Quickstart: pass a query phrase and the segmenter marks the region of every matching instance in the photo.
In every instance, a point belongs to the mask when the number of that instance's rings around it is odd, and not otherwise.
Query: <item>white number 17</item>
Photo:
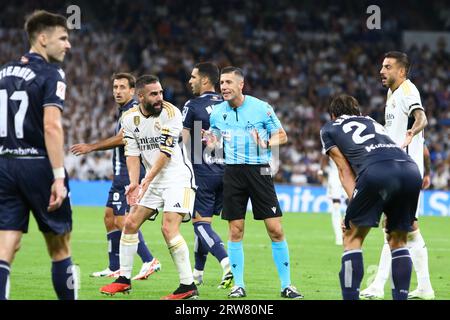
[[[18,139],[23,139],[24,135],[23,129],[23,125],[29,102],[28,96],[26,91],[16,91],[11,95],[10,100],[16,101],[20,101],[19,109],[14,118],[15,134]],[[0,137],[6,137],[8,132],[7,127],[7,123],[8,101],[7,90],[0,90]]]

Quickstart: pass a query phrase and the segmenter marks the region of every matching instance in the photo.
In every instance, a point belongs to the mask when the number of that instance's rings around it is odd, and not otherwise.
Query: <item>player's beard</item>
[[[150,103],[146,103],[143,105],[146,111],[150,113],[150,116],[155,117],[159,116],[159,115],[162,111],[162,102],[158,102],[153,104]],[[158,111],[155,107],[155,105],[160,105],[160,109]]]

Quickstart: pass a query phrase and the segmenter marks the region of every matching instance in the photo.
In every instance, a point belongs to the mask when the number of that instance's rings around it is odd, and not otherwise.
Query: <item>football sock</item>
[[[230,262],[232,273],[233,273],[235,286],[245,288],[244,281],[244,253],[242,243],[242,241],[236,242],[228,241],[228,254]]]
[[[73,265],[70,257],[60,261],[53,261],[51,270],[53,286],[59,300],[77,300],[77,293],[78,275]]]
[[[208,250],[203,244],[203,243],[195,233],[194,251],[195,263],[195,269],[199,271],[203,271],[205,266],[208,252]]]
[[[283,290],[287,287],[291,285],[290,272],[290,261],[288,247],[286,240],[279,242],[272,242],[272,256],[276,266],[280,280],[281,284],[281,290]]]
[[[138,236],[139,242],[137,250],[137,253],[140,257],[141,258],[143,263],[151,262],[152,261],[154,257],[152,255],[145,242],[142,232],[139,229]]]
[[[139,240],[138,233],[132,234],[126,234],[122,233],[120,241],[120,276],[123,276],[129,279],[131,278],[131,272],[132,274],[134,256],[137,251]]]
[[[384,231],[384,242],[382,250],[376,275],[374,280],[370,286],[376,289],[376,290],[380,290],[384,291],[385,284],[389,277],[391,270],[391,251],[389,245],[387,241],[387,235]]]
[[[342,237],[343,237],[342,233],[341,224],[341,216],[340,203],[333,202],[331,214],[332,219],[332,223],[335,235],[336,241],[338,241],[342,242]]]
[[[230,262],[228,255],[227,257],[226,257],[220,261],[221,267],[222,265],[223,272],[223,276],[227,274],[227,273],[231,271]]]
[[[432,290],[429,274],[428,261],[428,252],[423,238],[419,230],[416,231],[408,233],[407,247],[410,252],[410,254],[417,277],[418,289],[427,292]]]
[[[197,222],[193,224],[195,233],[198,237],[199,241],[201,241],[204,248],[205,248],[214,255],[219,262],[223,260],[227,255],[224,245],[221,239],[213,229],[210,223],[201,222]]]
[[[189,256],[189,252],[188,247],[183,237],[179,234],[172,239],[168,243],[168,248],[178,271],[181,284],[190,285],[194,282],[193,277]]]
[[[364,273],[363,262],[362,250],[353,250],[345,251],[342,256],[342,263],[341,270],[339,274],[340,281],[343,299],[346,300],[358,300],[359,298],[360,285],[363,278]]]
[[[0,261],[0,300],[7,300],[9,297],[9,292],[10,284],[9,280],[10,272],[10,266],[8,262],[1,260]]]
[[[392,251],[392,296],[394,300],[407,300],[411,277],[412,267],[412,262],[408,248],[400,248]]]
[[[117,271],[120,267],[119,249],[120,245],[121,231],[119,230],[114,230],[108,233],[107,234],[108,245],[109,265],[109,269],[112,271]]]

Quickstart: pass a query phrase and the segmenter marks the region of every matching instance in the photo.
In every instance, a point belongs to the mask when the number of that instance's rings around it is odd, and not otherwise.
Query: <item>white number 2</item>
[[[360,135],[364,132],[363,131],[368,127],[366,125],[355,121],[351,121],[351,122],[346,123],[342,128],[345,133],[351,132],[353,128],[356,127],[356,128],[352,136],[353,141],[357,144],[361,144],[370,139],[374,138],[375,134]],[[373,122],[374,128],[376,133],[379,134],[383,135],[387,135],[387,134],[383,126],[376,122]]]
[[[11,96],[9,100],[20,101],[19,109],[14,118],[15,134],[18,139],[23,139],[24,135],[23,129],[23,125],[26,113],[28,108],[29,102],[28,96],[26,91],[15,91]],[[7,121],[8,103],[7,90],[0,90],[0,137],[7,137]]]

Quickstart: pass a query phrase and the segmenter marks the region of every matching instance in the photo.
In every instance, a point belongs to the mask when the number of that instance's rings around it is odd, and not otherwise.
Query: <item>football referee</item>
[[[223,180],[224,184],[224,193],[222,218],[229,221],[229,230],[228,253],[235,281],[235,284],[228,296],[232,298],[246,297],[245,287],[243,278],[244,270],[244,255],[242,243],[246,210],[249,197],[252,203],[254,219],[264,221],[268,234],[272,241],[272,253],[281,283],[281,296],[285,298],[297,299],[304,298],[291,283],[290,276],[290,266],[288,246],[283,233],[281,220],[282,214],[274,187],[269,163],[271,159],[271,147],[287,143],[287,136],[272,108],[268,103],[251,96],[243,94],[244,80],[244,75],[241,69],[232,66],[222,69],[220,79],[220,88],[225,102],[215,105],[210,117],[210,131],[203,133],[209,150],[221,141],[224,147],[225,169]]]

